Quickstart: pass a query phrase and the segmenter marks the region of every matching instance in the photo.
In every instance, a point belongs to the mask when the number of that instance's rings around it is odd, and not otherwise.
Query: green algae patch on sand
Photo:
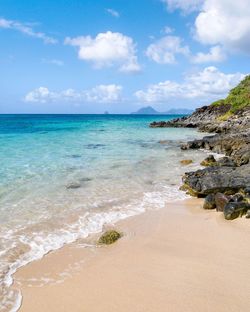
[[[106,245],[110,245],[114,243],[123,236],[122,235],[122,234],[115,230],[110,230],[108,231],[107,231],[103,234],[101,236],[98,241],[99,244]]]

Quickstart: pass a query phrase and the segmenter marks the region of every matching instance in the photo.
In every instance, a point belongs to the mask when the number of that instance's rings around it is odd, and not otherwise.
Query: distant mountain
[[[156,111],[153,107],[149,106],[145,107],[143,107],[138,110],[139,111],[133,112],[130,114],[147,115],[170,115],[187,114],[191,114],[193,111],[194,110],[182,108],[178,109],[171,109],[165,112],[160,112]]]
[[[149,115],[152,115],[161,114],[155,110],[155,109],[150,106],[146,107],[143,107],[138,110],[138,111],[130,113],[133,114]]]

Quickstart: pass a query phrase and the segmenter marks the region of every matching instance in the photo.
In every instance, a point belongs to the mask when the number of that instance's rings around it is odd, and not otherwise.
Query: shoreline
[[[198,199],[188,199],[184,201],[168,204],[160,210],[147,212],[118,222],[114,227],[124,233],[124,237],[115,244],[110,246],[84,248],[79,241],[44,256],[41,260],[35,261],[19,269],[14,276],[14,287],[22,290],[23,299],[20,311],[121,311],[188,311],[208,311],[212,310],[221,311],[247,311],[247,295],[250,291],[250,284],[247,279],[250,274],[250,269],[248,263],[250,253],[247,249],[247,237],[246,233],[250,233],[246,219],[238,219],[231,222],[225,221],[221,215],[211,211],[205,211],[201,208],[203,200]],[[90,243],[96,242],[97,236],[93,236]],[[101,301],[101,308],[95,304]]]

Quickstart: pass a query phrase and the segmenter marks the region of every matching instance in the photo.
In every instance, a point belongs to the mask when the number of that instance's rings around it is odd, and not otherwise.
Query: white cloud
[[[113,84],[108,85],[99,85],[89,90],[77,91],[73,89],[68,89],[58,92],[51,91],[45,87],[40,87],[30,92],[25,96],[24,100],[25,102],[42,103],[52,102],[59,101],[80,102],[95,103],[114,103],[122,101],[121,93],[122,91],[122,86]]]
[[[21,23],[17,21],[7,20],[3,18],[0,18],[0,28],[9,29],[17,31],[22,33],[28,36],[40,39],[45,43],[48,44],[56,44],[57,42],[57,40],[53,38],[48,36],[44,33],[40,32],[35,32],[31,27],[26,24]]]
[[[176,36],[166,36],[155,42],[149,45],[146,51],[146,55],[154,61],[160,64],[172,64],[176,63],[176,54],[180,54],[186,56],[188,56],[190,52],[189,47],[187,46],[182,45],[182,39]]]
[[[201,43],[214,45],[215,44],[220,44],[230,49],[244,51],[250,54],[250,5],[249,0],[205,0],[205,2],[202,10],[197,17],[195,23],[195,29],[196,37]]]
[[[135,95],[140,102],[166,102],[169,98],[184,99],[194,99],[205,98],[209,100],[222,98],[226,96],[227,92],[237,84],[246,76],[240,73],[230,74],[226,74],[220,71],[215,67],[211,66],[206,68],[200,72],[199,72],[186,76],[183,83],[179,83],[171,81],[160,82],[160,83],[149,86],[147,90],[140,90],[135,93]]]
[[[223,50],[220,46],[213,46],[215,47],[211,47],[209,52],[208,53],[204,53],[200,52],[193,56],[191,60],[193,63],[197,63],[197,64],[201,63],[212,62],[220,62],[224,60],[225,60],[226,56]]]
[[[73,38],[65,38],[65,44],[74,46],[79,47],[78,55],[79,59],[86,61],[92,62],[95,68],[100,68],[114,66],[118,66],[119,70],[123,72],[136,72],[140,71],[140,66],[137,59],[136,52],[136,47],[133,39],[120,33],[114,33],[110,31],[104,33],[99,33],[94,39],[90,36],[84,36]]]
[[[105,10],[107,11],[107,12],[114,17],[119,18],[120,17],[120,13],[117,11],[113,9],[109,8]]]
[[[174,32],[174,29],[168,26],[165,26],[164,31],[165,34],[170,34]]]
[[[166,3],[168,10],[171,11],[178,9],[179,9],[184,13],[191,13],[191,12],[199,10],[204,2],[204,0],[162,0],[162,2]]]
[[[64,62],[62,60],[56,59],[42,59],[42,63],[56,65],[56,66],[60,66],[60,67],[64,65]]]

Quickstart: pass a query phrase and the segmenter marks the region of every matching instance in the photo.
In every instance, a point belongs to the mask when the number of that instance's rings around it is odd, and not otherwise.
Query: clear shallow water
[[[105,223],[111,223],[126,217],[137,214],[149,209],[157,209],[164,207],[165,203],[184,198],[184,194],[178,190],[182,174],[188,169],[179,165],[179,160],[192,157],[197,162],[190,169],[194,168],[204,156],[203,152],[181,152],[178,146],[180,142],[202,136],[193,129],[150,129],[148,126],[151,121],[172,119],[176,116],[97,115],[0,115],[0,280],[0,310],[8,311],[13,303],[20,299],[20,294],[9,289],[11,282],[11,275],[18,267],[42,256],[50,250],[59,248],[64,244],[100,231]],[[160,144],[158,140],[166,140],[165,144]]]

